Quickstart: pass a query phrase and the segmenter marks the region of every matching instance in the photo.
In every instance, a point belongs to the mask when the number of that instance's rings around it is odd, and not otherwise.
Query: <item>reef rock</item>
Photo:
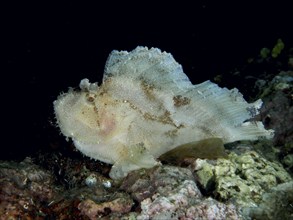
[[[241,207],[257,207],[257,205],[261,200],[262,196],[269,190],[277,186],[282,183],[286,183],[292,181],[290,174],[277,162],[273,162],[269,161],[254,151],[248,151],[240,155],[238,155],[232,152],[228,155],[228,159],[219,159],[216,161],[212,161],[197,159],[194,163],[194,168],[196,177],[200,185],[207,191],[214,194],[219,199],[222,201],[227,201],[232,200]]]
[[[72,139],[76,147],[84,154],[90,157],[113,165],[110,176],[115,179],[126,176],[128,172],[141,168],[150,168],[160,163],[156,159],[161,155],[179,146],[211,138],[221,138],[226,143],[247,139],[252,140],[262,137],[272,138],[274,130],[265,130],[262,123],[258,121],[250,121],[257,113],[263,101],[259,100],[253,103],[247,103],[237,89],[228,90],[227,88],[221,88],[209,81],[193,85],[183,71],[181,65],[177,63],[171,55],[156,48],[138,47],[131,52],[121,51],[112,51],[106,63],[103,81],[101,87],[96,83],[90,83],[88,79],[81,80],[79,91],[71,89],[66,93],[61,94],[54,103],[54,107],[57,121],[62,133],[68,138]]]

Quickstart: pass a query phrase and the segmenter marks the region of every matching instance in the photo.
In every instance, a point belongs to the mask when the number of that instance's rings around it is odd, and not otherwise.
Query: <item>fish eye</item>
[[[94,98],[92,97],[88,97],[87,100],[89,102],[93,102],[94,100]]]
[[[89,104],[93,104],[95,100],[96,96],[97,95],[93,94],[87,93],[85,97],[87,101]]]

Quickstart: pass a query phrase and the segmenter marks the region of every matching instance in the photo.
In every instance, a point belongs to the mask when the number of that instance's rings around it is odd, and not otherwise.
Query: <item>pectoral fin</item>
[[[164,162],[177,163],[182,163],[184,159],[189,158],[215,159],[220,158],[226,158],[227,156],[223,143],[222,139],[218,138],[211,138],[203,140],[194,142],[187,143],[179,146],[167,152],[159,157],[159,161],[160,160]]]
[[[113,179],[119,179],[125,177],[129,172],[143,168],[150,168],[156,165],[157,165],[161,164],[157,161],[155,159],[144,146],[141,142],[139,144],[132,146],[129,147],[128,154],[124,156],[119,160],[114,163],[111,170],[109,176]]]

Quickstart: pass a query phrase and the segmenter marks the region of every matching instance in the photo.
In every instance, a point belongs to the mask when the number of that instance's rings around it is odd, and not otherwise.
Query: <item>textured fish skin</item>
[[[72,139],[76,147],[84,154],[90,157],[113,165],[110,175],[112,179],[116,179],[126,176],[128,172],[141,168],[150,168],[160,163],[156,159],[161,155],[181,145],[210,138],[221,138],[226,143],[242,140],[254,140],[260,138],[273,138],[273,130],[266,130],[261,122],[248,120],[258,114],[258,110],[262,104],[261,100],[251,103],[247,103],[240,92],[236,89],[221,88],[209,81],[194,85],[189,80],[182,68],[169,53],[163,52],[156,48],[138,47],[130,52],[113,50],[107,60],[102,84],[90,83],[87,78],[80,81],[80,91],[70,89],[67,93],[62,93],[54,103],[55,113],[59,127],[64,136]]]

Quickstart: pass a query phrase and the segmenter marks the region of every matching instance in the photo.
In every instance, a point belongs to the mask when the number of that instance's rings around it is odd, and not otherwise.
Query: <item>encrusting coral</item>
[[[198,181],[205,190],[209,191],[213,190],[213,194],[222,200],[227,201],[233,199],[242,207],[256,207],[258,202],[260,202],[262,196],[265,192],[281,183],[292,181],[292,178],[280,164],[276,162],[271,162],[267,160],[254,151],[248,151],[240,155],[235,154],[233,152],[229,154],[228,159],[219,159],[212,163],[206,160],[198,159],[194,162],[195,171]]]

